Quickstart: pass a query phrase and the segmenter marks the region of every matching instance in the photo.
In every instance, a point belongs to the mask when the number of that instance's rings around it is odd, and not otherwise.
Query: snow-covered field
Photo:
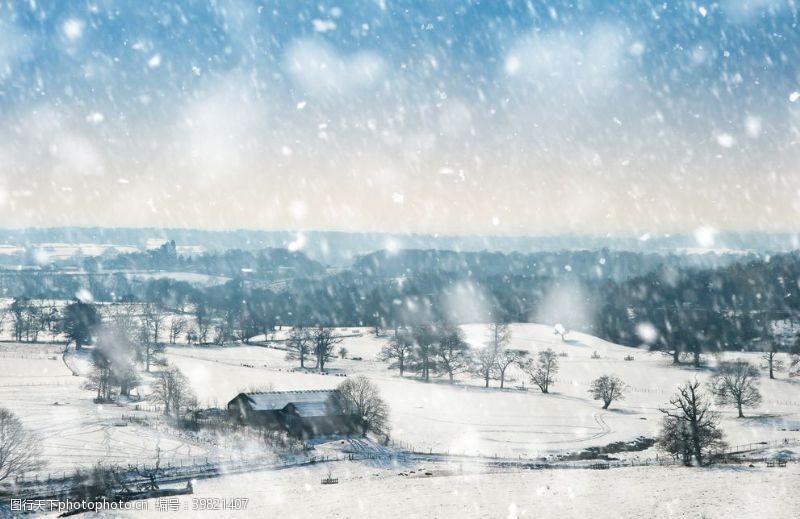
[[[166,358],[186,374],[202,404],[222,407],[241,390],[270,387],[277,390],[332,388],[345,379],[341,375],[364,374],[376,382],[390,406],[394,446],[424,452],[526,458],[555,455],[656,434],[660,423],[659,406],[665,404],[677,385],[691,378],[708,379],[708,371],[672,366],[666,356],[620,346],[575,332],[563,343],[548,325],[519,324],[511,326],[511,346],[536,352],[549,347],[567,356],[559,357],[561,368],[551,394],[542,394],[516,371],[502,391],[495,380],[487,390],[479,380],[463,372],[452,386],[443,376],[426,383],[409,374],[402,377],[375,358],[388,337],[374,337],[367,328],[339,330],[351,358],[332,361],[328,375],[297,371],[276,340],[273,347],[236,345],[222,347],[170,346]],[[608,471],[570,470],[499,472],[484,465],[472,470],[440,461],[425,467],[433,476],[421,477],[418,466],[371,466],[365,462],[342,462],[314,467],[231,475],[195,483],[195,497],[250,497],[247,516],[351,517],[368,516],[439,516],[688,517],[758,516],[791,517],[798,508],[798,495],[790,489],[798,483],[798,465],[791,462],[787,468],[721,467],[695,470],[676,467],[623,468]],[[232,454],[230,444],[181,432],[158,422],[156,412],[134,411],[132,405],[94,405],[92,392],[82,388],[85,374],[87,361],[71,352],[64,363],[59,345],[0,343],[0,402],[19,415],[24,424],[40,436],[48,464],[41,473],[57,475],[98,462],[121,464],[152,464],[158,450],[163,463],[180,463],[199,458],[226,459]],[[760,382],[763,404],[738,420],[733,409],[722,408],[722,425],[730,444],[800,438],[800,384],[779,372],[777,380],[768,380],[765,373]],[[627,398],[606,411],[586,393],[590,380],[604,373],[620,376],[630,387]],[[488,338],[485,325],[467,325],[464,330],[469,341],[478,347]],[[150,416],[151,425],[121,422],[122,415]],[[341,484],[321,487],[318,480],[331,469]],[[759,363],[758,354],[725,354]],[[654,449],[626,455],[653,459]],[[317,453],[332,452],[333,444],[318,445]],[[244,517],[243,513],[228,512],[222,516]],[[275,333],[278,340],[286,336],[286,329]]]
[[[92,402],[93,392],[82,387],[86,380],[83,376],[74,376],[62,358],[63,346],[32,344],[0,343],[0,406],[8,408],[18,415],[25,426],[39,436],[46,464],[39,474],[45,477],[67,475],[77,467],[85,467],[97,463],[127,465],[152,465],[158,452],[164,463],[185,463],[202,458],[216,459],[229,457],[230,453],[211,443],[187,436],[177,436],[175,431],[158,423],[159,416],[157,412],[136,411],[134,405],[98,405]],[[67,359],[74,370],[85,373],[89,362],[76,359],[72,353]],[[151,425],[147,426],[122,420],[124,415],[150,419]]]
[[[423,465],[401,469],[374,468],[350,462],[285,471],[242,474],[195,482],[195,496],[180,496],[181,511],[173,513],[157,511],[157,500],[149,500],[146,512],[118,514],[124,517],[173,517],[177,516],[226,517],[358,518],[362,517],[401,518],[424,517],[451,518],[477,517],[496,518],[652,518],[709,518],[760,517],[774,519],[795,518],[800,507],[800,494],[796,491],[800,476],[800,465],[777,469],[737,467],[690,469],[679,467],[643,467],[616,469],[607,471],[569,470],[473,473],[456,466]],[[249,498],[246,511],[192,511],[199,502],[192,498]],[[320,485],[329,472],[340,481],[335,485]]]
[[[342,344],[351,356],[362,357],[362,361],[336,359],[330,366],[330,375],[292,371],[296,364],[285,360],[285,351],[257,346],[220,347],[170,347],[167,357],[191,379],[201,401],[222,406],[243,389],[272,386],[275,390],[332,388],[342,381],[335,373],[365,374],[376,382],[391,408],[393,439],[425,451],[506,456],[536,456],[631,440],[639,436],[654,437],[661,423],[658,408],[667,402],[677,385],[695,377],[707,381],[708,371],[673,367],[666,356],[616,345],[584,334],[571,333],[563,343],[550,326],[531,324],[512,325],[511,346],[535,352],[548,348],[568,354],[559,358],[561,368],[550,394],[542,394],[517,371],[512,371],[513,380],[502,391],[495,380],[487,390],[481,381],[465,373],[451,386],[444,377],[425,383],[409,374],[402,378],[375,359],[387,337],[375,338],[367,328],[359,330],[360,335],[345,338]],[[777,380],[761,379],[762,406],[746,413],[749,418],[737,419],[733,408],[722,408],[723,424],[729,443],[736,444],[800,437],[800,381],[788,379],[782,372]],[[626,398],[605,411],[587,392],[590,381],[602,374],[616,374],[631,387]],[[488,338],[485,325],[469,325],[464,327],[469,341],[478,346]],[[729,354],[725,357],[743,357],[758,365],[758,354]],[[632,354],[634,361],[623,359]],[[524,384],[527,390],[515,389]],[[600,358],[591,358],[595,351]]]

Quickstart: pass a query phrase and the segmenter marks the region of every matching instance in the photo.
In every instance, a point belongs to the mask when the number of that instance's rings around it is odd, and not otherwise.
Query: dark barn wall
[[[242,424],[246,424],[258,427],[277,428],[281,427],[282,422],[279,415],[281,411],[257,411],[252,409],[249,401],[242,397],[238,397],[228,404],[228,411],[230,416]]]
[[[354,433],[358,430],[356,422],[352,417],[346,416],[302,417],[287,413],[284,413],[282,417],[284,421],[285,428],[291,434],[296,437],[309,438],[316,436],[339,434],[349,434]]]
[[[349,434],[360,432],[358,417],[342,414],[340,408],[329,407],[330,414],[322,416],[301,416],[294,404],[289,402],[284,409],[272,410],[255,410],[250,399],[245,395],[240,394],[228,403],[227,408],[230,419],[244,425],[275,430],[283,430],[293,436],[306,439],[322,435]]]

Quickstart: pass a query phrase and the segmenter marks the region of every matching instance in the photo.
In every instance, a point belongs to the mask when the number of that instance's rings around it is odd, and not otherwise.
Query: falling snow
[[[793,517],[800,506],[795,488],[800,448],[800,247],[800,46],[797,4],[789,0],[655,1],[425,1],[410,0],[177,2],[173,0],[50,2],[0,0],[0,438],[12,429],[36,462],[10,469],[0,444],[0,517],[15,516],[5,496],[52,498],[96,492],[93,501],[123,495],[156,508],[159,495],[193,491],[195,497],[251,497],[251,508],[229,516],[346,517],[669,517],[698,516]],[[702,429],[666,412],[678,389],[697,382],[714,423]],[[358,384],[380,399],[366,412],[343,394]],[[323,401],[313,390],[341,390]],[[609,384],[624,394],[606,402]]]

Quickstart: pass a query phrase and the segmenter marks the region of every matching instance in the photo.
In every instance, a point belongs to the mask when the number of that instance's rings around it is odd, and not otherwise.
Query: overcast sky
[[[525,2],[275,1],[170,2],[163,0],[46,2],[32,0],[0,3],[0,222],[6,227],[72,225],[397,231],[470,234],[657,233],[712,228],[730,230],[798,231],[800,219],[800,156],[797,143],[800,124],[800,32],[797,7],[792,1],[650,2],[573,1]]]

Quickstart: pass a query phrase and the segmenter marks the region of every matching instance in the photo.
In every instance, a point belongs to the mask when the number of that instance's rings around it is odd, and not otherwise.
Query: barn
[[[281,391],[240,393],[228,403],[228,415],[240,423],[275,430],[283,430],[298,438],[307,438],[324,435],[352,433],[356,431],[358,422],[357,416],[348,411],[348,407],[338,390],[301,390],[297,391]]]

